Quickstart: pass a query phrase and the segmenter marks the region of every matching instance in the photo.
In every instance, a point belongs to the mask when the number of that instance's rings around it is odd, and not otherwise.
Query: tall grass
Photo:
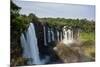
[[[85,41],[89,41],[90,40],[95,41],[95,33],[93,32],[85,33],[87,32],[81,32],[80,34],[80,38],[79,36],[80,40]]]
[[[94,32],[84,33],[86,32],[81,32],[80,35],[80,40],[83,41],[82,46],[81,44],[81,49],[83,52],[84,56],[88,57],[89,58],[91,59],[89,60],[95,60],[95,33]]]

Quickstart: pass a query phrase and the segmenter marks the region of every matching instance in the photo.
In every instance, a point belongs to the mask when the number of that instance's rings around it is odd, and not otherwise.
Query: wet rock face
[[[61,33],[63,34],[63,32],[62,30],[58,30],[54,28],[49,27],[48,25],[43,25],[41,22],[35,22],[34,24],[36,36],[37,38],[37,42],[39,50],[39,54],[41,61],[43,58],[44,60],[46,56],[49,56],[52,60],[49,60],[53,62],[58,61],[67,63],[74,62],[78,62],[79,60],[79,58],[78,53],[72,50],[68,47],[67,47],[62,44],[58,45],[56,43],[56,42],[60,42],[63,38],[63,35],[62,36]],[[53,49],[55,50],[51,49],[56,46],[56,44],[57,46],[58,47]],[[45,39],[47,44],[46,46],[45,44]],[[45,32],[44,31],[44,26],[45,26]],[[48,32],[49,34],[51,36],[48,36]],[[53,34],[54,36],[54,41],[53,38]],[[50,42],[47,41],[50,39]],[[44,36],[44,32],[45,34],[45,37]],[[54,58],[56,60],[53,60]],[[60,58],[59,60],[57,59]],[[44,38],[46,37],[46,39]],[[49,63],[51,63],[50,61]],[[59,58],[56,58],[57,57]]]
[[[53,45],[54,45],[54,42],[50,41],[52,42],[48,42],[48,27],[50,26],[46,25],[45,24],[45,29],[46,34],[45,37],[46,35],[47,46],[43,44],[45,44],[44,41],[44,25],[43,25],[40,23],[34,23],[34,27],[35,27],[36,34],[38,45],[40,57],[41,61],[43,58],[44,60],[46,56],[49,56],[50,57],[50,61],[47,62],[49,63],[53,62],[57,60],[59,59],[56,59],[58,57],[55,57],[55,54],[53,50],[51,49],[53,48],[49,48]],[[52,37],[51,33],[50,34]],[[56,60],[54,60],[55,58]],[[52,38],[51,39],[52,41]],[[53,43],[53,44],[52,45],[52,43]]]
[[[55,42],[57,40],[57,36],[56,29],[52,28],[53,33],[54,31],[54,35],[55,41],[53,41],[52,38],[52,34],[50,32],[50,38],[51,42],[48,42],[48,28],[50,28],[51,29],[48,25],[45,25],[45,30],[46,36],[45,34],[46,38],[47,46],[45,45],[44,38],[44,25],[38,22],[36,23],[34,23],[34,27],[35,27],[36,34],[38,45],[40,57],[40,59],[44,59],[46,55],[47,56],[51,56],[49,57],[54,61],[53,59],[54,59],[55,55],[53,50],[49,48],[55,46]],[[56,37],[56,38],[55,39],[55,37]],[[50,63],[51,63],[51,62],[50,61]],[[52,58],[52,57],[53,57],[53,58]]]
[[[38,44],[40,55],[47,53],[46,52],[46,50],[45,52],[46,48],[44,44],[44,36],[43,25],[39,22],[35,23],[34,23],[36,34]]]

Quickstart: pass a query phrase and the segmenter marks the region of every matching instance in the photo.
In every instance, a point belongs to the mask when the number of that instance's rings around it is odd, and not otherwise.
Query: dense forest
[[[92,20],[90,21],[86,19],[72,19],[58,18],[41,18],[38,20],[42,20],[40,21],[47,23],[51,26],[54,26],[59,28],[65,26],[65,25],[69,27],[69,26],[75,28],[73,27],[78,27],[80,29],[84,32],[94,32],[95,30],[95,21]]]
[[[69,26],[74,28],[75,27],[79,28],[81,31],[81,32],[90,33],[94,33],[95,31],[95,21],[91,20],[92,21],[85,19],[73,19],[59,18],[40,18],[35,15],[36,14],[31,13],[27,16],[28,15],[23,15],[18,12],[21,10],[21,7],[18,6],[11,1],[11,8],[10,12],[11,16],[11,65],[25,65],[27,61],[27,59],[24,59],[22,56],[22,50],[23,50],[20,43],[20,39],[21,33],[25,31],[29,25],[30,22],[36,23],[40,23],[47,24],[51,27],[57,27],[55,28],[59,29],[64,26],[65,26],[65,25],[69,27]]]

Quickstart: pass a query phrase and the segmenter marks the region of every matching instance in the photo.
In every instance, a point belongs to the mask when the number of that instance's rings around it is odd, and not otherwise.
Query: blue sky
[[[22,8],[20,11],[21,14],[25,14],[28,15],[30,13],[34,13],[36,16],[41,17],[53,17],[57,18],[55,17],[68,18],[75,18],[73,19],[77,18],[82,19],[87,18],[89,20],[95,20],[95,6],[93,5],[81,5],[69,4],[65,4],[51,3],[38,2],[30,1],[18,1],[14,0],[14,3],[18,5],[18,6]]]

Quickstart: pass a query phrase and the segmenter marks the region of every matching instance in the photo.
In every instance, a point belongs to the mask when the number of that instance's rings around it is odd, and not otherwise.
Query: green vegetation
[[[26,63],[28,59],[23,58],[22,56],[23,50],[21,46],[20,39],[21,33],[24,32],[27,28],[30,22],[38,22],[38,21],[37,17],[33,14],[29,14],[29,16],[19,14],[19,10],[20,12],[21,7],[19,7],[11,1],[11,54],[10,52],[11,56],[11,61],[10,61],[12,66],[21,65],[26,65]]]
[[[58,18],[42,18],[38,19],[42,21],[40,22],[46,23],[50,26],[52,27],[53,26],[57,27],[59,29],[64,26],[65,26],[65,25],[69,27],[69,26],[73,28],[77,28],[81,29],[82,32],[95,32],[95,21],[90,21],[86,19],[72,19]]]
[[[95,41],[95,33],[93,32],[85,33],[87,32],[81,32],[80,35],[80,40],[85,41],[89,41],[90,40]]]
[[[82,45],[80,47],[84,57],[85,57],[84,60],[87,61],[95,61],[95,33],[93,32],[85,33],[87,32],[81,32],[80,35],[80,40],[82,41]]]
[[[82,45],[80,46],[82,53],[84,57],[84,59],[83,57],[84,61],[95,61],[95,32],[91,32],[87,33],[85,32],[81,32],[80,35],[80,40],[82,41]]]

